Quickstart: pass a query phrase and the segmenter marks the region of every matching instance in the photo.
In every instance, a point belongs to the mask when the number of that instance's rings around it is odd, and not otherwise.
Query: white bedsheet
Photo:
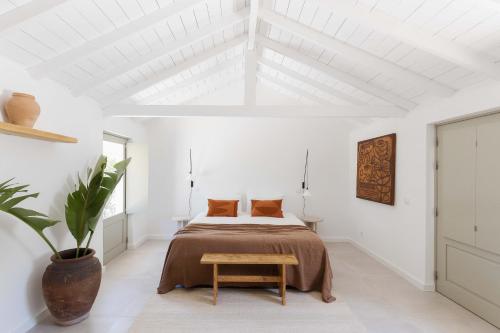
[[[304,226],[305,224],[298,218],[294,214],[290,213],[284,213],[284,218],[260,217],[253,217],[249,214],[245,212],[239,212],[237,217],[207,217],[206,212],[202,212],[189,222],[189,224],[197,223],[200,224],[253,224],[288,225],[299,225]]]

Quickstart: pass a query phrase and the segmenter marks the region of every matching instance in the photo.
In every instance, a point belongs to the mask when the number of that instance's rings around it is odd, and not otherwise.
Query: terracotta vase
[[[51,258],[52,263],[47,267],[42,279],[42,285],[45,302],[56,323],[65,326],[73,325],[82,321],[87,318],[97,295],[100,286],[102,271],[100,261],[95,256],[95,251],[89,248],[88,254],[79,258],[75,258],[76,249],[72,249],[59,252],[62,259],[57,258],[54,254]]]
[[[40,113],[40,106],[36,101],[34,96],[28,94],[15,92],[5,105],[6,114],[9,122],[13,124],[31,128],[33,127]]]

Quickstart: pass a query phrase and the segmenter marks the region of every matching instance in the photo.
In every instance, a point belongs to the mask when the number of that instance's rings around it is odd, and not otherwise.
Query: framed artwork
[[[383,204],[394,205],[395,199],[395,181],[396,133],[387,135],[359,142],[358,141],[357,164],[357,176],[356,197],[362,199],[378,202]]]

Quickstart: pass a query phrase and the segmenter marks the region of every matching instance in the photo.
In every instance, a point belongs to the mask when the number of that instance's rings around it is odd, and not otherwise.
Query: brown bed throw
[[[169,292],[177,286],[192,287],[212,284],[212,266],[199,264],[203,253],[268,253],[293,254],[298,258],[299,266],[287,266],[287,285],[302,291],[321,291],[323,302],[331,302],[335,300],[331,293],[332,287],[332,273],[327,250],[319,237],[305,226],[286,225],[220,224],[191,224],[177,232],[168,249],[158,290],[160,294]],[[272,265],[221,265],[220,272],[224,274],[267,275],[276,275],[278,269]]]

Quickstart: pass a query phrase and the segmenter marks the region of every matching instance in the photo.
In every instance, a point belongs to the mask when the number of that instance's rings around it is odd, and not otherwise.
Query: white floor
[[[420,291],[394,273],[348,243],[328,244],[334,270],[334,288],[337,301],[331,304],[321,303],[319,293],[303,293],[289,290],[287,307],[281,306],[275,290],[221,289],[217,306],[211,305],[211,289],[203,288],[189,290],[179,289],[161,296],[155,293],[168,243],[161,241],[149,241],[136,250],[128,251],[108,265],[100,292],[89,319],[73,327],[63,328],[52,325],[49,318],[29,332],[165,332],[311,332],[379,332],[383,333],[430,332],[475,333],[500,331],[473,314],[437,293]]]

